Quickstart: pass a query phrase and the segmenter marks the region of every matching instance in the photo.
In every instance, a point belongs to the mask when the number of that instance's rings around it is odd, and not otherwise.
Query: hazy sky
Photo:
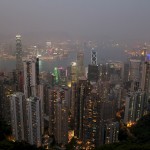
[[[69,35],[79,36],[100,37],[105,35],[112,38],[126,38],[145,39],[150,40],[150,0],[0,0],[0,35],[14,35],[18,33],[25,34],[36,33],[40,34],[51,33],[65,33]]]

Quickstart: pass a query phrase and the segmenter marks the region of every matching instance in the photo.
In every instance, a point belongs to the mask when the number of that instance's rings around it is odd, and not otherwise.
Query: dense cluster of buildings
[[[71,63],[67,68],[55,67],[51,73],[43,72],[39,72],[39,58],[33,55],[26,58],[22,59],[22,54],[21,35],[16,35],[16,70],[10,73],[1,74],[0,79],[0,117],[5,119],[12,126],[12,133],[15,139],[20,141],[24,140],[30,143],[39,146],[43,146],[47,149],[49,149],[52,142],[54,141],[63,148],[73,136],[77,142],[76,149],[85,149],[89,150],[104,144],[118,142],[119,131],[120,125],[118,119],[123,122],[129,127],[149,111],[150,85],[150,56],[145,48],[143,50],[141,55],[130,57],[128,62],[124,63],[119,61],[109,61],[104,64],[97,64],[97,53],[94,47],[91,51],[91,62],[86,69],[84,63],[84,52],[79,50],[77,53],[77,57],[76,61]]]

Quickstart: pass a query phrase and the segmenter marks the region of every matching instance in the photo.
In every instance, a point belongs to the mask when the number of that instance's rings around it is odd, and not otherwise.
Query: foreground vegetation
[[[122,130],[121,129],[119,139],[120,137],[120,142],[118,143],[111,144],[105,145],[101,147],[96,149],[97,150],[150,150],[150,114],[148,114],[140,119],[137,123],[136,125],[131,128],[130,127],[130,131],[133,136],[128,136],[128,133],[127,135],[126,130]],[[7,125],[4,121],[0,120],[0,150],[41,150],[44,148],[36,148],[36,146],[28,144],[28,143],[23,141],[21,142],[13,142],[10,140],[11,134],[10,126]],[[67,145],[67,149],[69,150],[73,150],[76,143],[73,139],[71,143]]]
[[[143,117],[138,121],[136,125],[133,126],[130,130],[131,134],[133,134],[133,137],[126,136],[128,135],[122,131],[121,130],[120,141],[121,142],[112,144],[105,145],[97,149],[98,150],[150,150],[150,114],[147,115]]]
[[[23,141],[21,142],[13,142],[13,139],[11,135],[11,127],[8,125],[7,124],[2,118],[0,121],[0,150],[42,150],[42,148],[38,148],[35,146]]]

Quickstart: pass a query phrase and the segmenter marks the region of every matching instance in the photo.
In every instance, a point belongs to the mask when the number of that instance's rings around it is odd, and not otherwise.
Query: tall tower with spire
[[[16,84],[16,89],[17,91],[21,91],[22,93],[23,89],[23,69],[22,54],[22,46],[21,39],[21,35],[16,35],[16,79],[17,77]]]

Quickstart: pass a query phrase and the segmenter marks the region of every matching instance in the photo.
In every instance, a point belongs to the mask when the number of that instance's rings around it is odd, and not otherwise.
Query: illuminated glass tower
[[[53,73],[55,77],[55,84],[58,84],[59,82],[59,77],[58,68],[56,66],[54,69],[54,73]]]
[[[22,54],[22,49],[21,36],[20,35],[16,35],[16,90],[19,91],[23,92],[23,69]]]
[[[23,67],[22,58],[22,49],[21,36],[20,35],[16,35],[16,69],[18,72],[22,71]]]
[[[71,65],[71,82],[72,84],[77,82],[77,63],[76,62],[72,62]]]

